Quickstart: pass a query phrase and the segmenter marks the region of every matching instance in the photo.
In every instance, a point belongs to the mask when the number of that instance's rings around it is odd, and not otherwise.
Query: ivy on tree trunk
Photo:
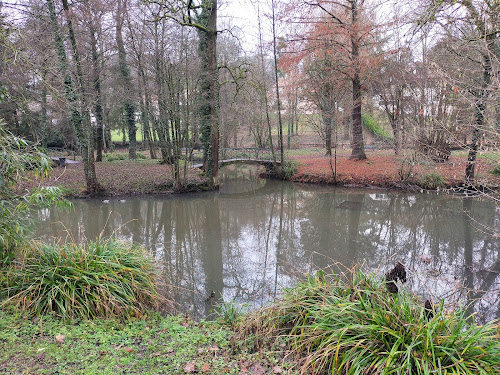
[[[83,162],[87,189],[87,193],[95,193],[102,189],[98,183],[96,176],[93,151],[91,147],[92,153],[89,152],[90,142],[90,121],[85,123],[80,108],[86,108],[82,105],[80,96],[74,85],[62,35],[57,18],[54,1],[52,0],[47,0],[51,25],[54,38],[54,46],[56,50],[58,58],[60,71],[63,77],[63,81],[65,92],[65,97],[68,103],[70,110],[70,122],[74,131],[79,149],[81,153]],[[72,25],[68,17],[68,31],[73,50],[73,54],[74,62],[77,66],[77,73],[80,77],[81,69],[80,62]],[[62,0],[64,10],[68,13],[68,5],[67,0]]]

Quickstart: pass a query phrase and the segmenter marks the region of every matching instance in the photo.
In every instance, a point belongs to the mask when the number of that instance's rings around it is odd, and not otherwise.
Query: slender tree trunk
[[[393,120],[391,122],[394,138],[394,149],[395,155],[400,155],[401,145],[400,124],[400,120],[399,116],[394,116]]]
[[[126,60],[126,53],[124,45],[122,32],[123,22],[123,16],[125,4],[122,0],[118,0],[117,4],[116,19],[116,40],[118,52],[118,60],[120,73],[123,81],[123,86],[125,90],[125,95],[123,102],[126,120],[129,143],[129,159],[135,159],[137,146],[136,135],[135,110],[135,106],[132,100],[133,94],[133,89],[131,76],[129,67]]]
[[[291,146],[291,135],[293,123],[292,120],[294,119],[290,119],[288,123],[287,130],[287,150],[290,150]]]
[[[500,95],[498,95],[495,105],[495,129],[497,133],[500,133]]]
[[[325,145],[326,151],[325,155],[330,156],[331,156],[332,152],[331,153],[332,147],[332,123],[334,118],[333,113],[327,113],[329,114],[324,113],[323,115],[323,119],[325,128]]]
[[[94,107],[96,122],[96,162],[102,162],[102,155],[104,139],[103,110],[101,87],[99,56],[97,49],[97,39],[95,26],[92,22],[90,28],[92,61],[93,73],[93,86],[95,97]]]
[[[276,158],[272,136],[272,130],[269,112],[269,106],[267,96],[267,88],[265,82],[266,82],[265,77],[266,76],[265,67],[263,48],[263,43],[261,23],[260,14],[260,7],[258,2],[257,5],[258,17],[259,37],[260,55],[261,69],[262,67],[263,85],[262,96],[264,99],[265,110],[266,114],[266,118],[268,130],[269,144],[271,151],[273,163],[274,170],[277,170],[276,162]]]
[[[277,101],[278,123],[278,139],[280,150],[280,157],[281,167],[285,166],[284,165],[284,158],[283,135],[281,109],[278,75],[277,49],[276,33],[276,29],[275,6],[275,2],[276,1],[272,0],[271,4],[272,8],[272,20],[273,42],[273,53],[274,63],[275,83],[276,97]]]
[[[164,62],[163,63],[164,53],[164,46],[163,37],[164,25],[162,25],[162,34],[159,36],[158,25],[159,21],[155,21],[155,76],[157,100],[159,114],[158,118],[154,120],[154,125],[159,142],[163,163],[170,163],[171,161],[169,137],[167,108],[166,109],[165,95]]]
[[[141,113],[142,128],[143,134],[143,138],[149,150],[151,159],[156,159],[156,155],[153,136],[151,130],[150,118],[152,113],[151,108],[151,102],[143,60],[143,45],[142,41],[138,45],[134,33],[134,29],[131,24],[128,12],[126,14],[127,22],[132,41],[133,49],[135,52],[137,63],[138,76],[137,80],[139,91],[139,102]],[[143,30],[144,34],[146,21],[144,21]]]
[[[358,25],[358,13],[357,0],[350,0],[351,4],[352,26],[353,30],[351,32],[351,56],[354,67],[354,74],[352,80],[352,96],[353,100],[352,117],[352,152],[350,158],[358,160],[366,159],[366,155],[364,149],[362,129],[362,119],[361,115],[362,111],[360,74],[359,59],[359,40],[358,33],[356,29]]]
[[[48,138],[48,128],[47,121],[48,123],[47,108],[47,89],[45,80],[46,78],[46,70],[44,69],[42,73],[42,86],[43,84],[41,95],[41,112],[40,116],[41,132],[41,143],[43,148],[47,148]]]
[[[167,72],[166,76],[169,98],[169,112],[172,146],[173,156],[172,154],[173,174],[175,186],[175,190],[179,191],[182,186],[181,182],[180,167],[179,163],[181,151],[181,135],[180,112],[180,87],[179,76],[172,66]]]
[[[480,86],[482,86],[476,94],[475,111],[475,123],[472,136],[472,141],[469,150],[467,163],[465,173],[465,182],[470,184],[474,183],[475,177],[475,170],[477,154],[484,124],[484,114],[486,110],[486,104],[488,97],[488,87],[491,82],[492,65],[490,55],[487,53],[483,53],[483,78]],[[492,40],[487,39],[487,43],[493,44]]]

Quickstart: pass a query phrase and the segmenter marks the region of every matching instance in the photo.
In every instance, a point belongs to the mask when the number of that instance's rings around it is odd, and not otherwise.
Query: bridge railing
[[[46,153],[48,156],[65,157],[65,158],[72,157],[73,160],[76,160],[77,152],[73,150],[66,149],[54,147],[49,147],[46,149]]]
[[[272,160],[272,154],[270,149],[260,148],[220,148],[219,158],[220,160],[233,159],[251,159]]]

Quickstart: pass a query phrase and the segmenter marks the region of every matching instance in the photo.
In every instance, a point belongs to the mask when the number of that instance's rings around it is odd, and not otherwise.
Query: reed
[[[5,279],[6,287],[0,292],[5,300],[1,303],[14,305],[31,315],[38,315],[53,313],[63,318],[75,318],[118,317],[141,316],[144,311],[154,305],[158,299],[155,270],[152,261],[141,247],[110,239],[93,241],[80,245],[69,243],[51,245],[37,242],[7,271]]]
[[[334,275],[326,277],[322,272],[291,289],[286,290],[281,300],[265,310],[256,313],[257,319],[245,319],[255,326],[258,319],[259,330],[264,336],[272,334],[285,340],[299,359],[302,372],[320,374],[500,374],[500,344],[499,323],[495,322],[482,326],[475,324],[463,309],[448,311],[442,310],[432,316],[416,298],[405,293],[389,294],[383,282],[358,270],[353,270],[342,276]]]

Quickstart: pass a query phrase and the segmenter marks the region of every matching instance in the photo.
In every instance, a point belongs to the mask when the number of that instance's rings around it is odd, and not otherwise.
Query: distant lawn
[[[123,134],[122,130],[118,129],[114,130],[111,130],[111,136],[112,142],[123,142]],[[143,140],[143,136],[142,125],[138,123],[137,127],[136,136],[137,141],[142,142]],[[128,134],[126,131],[126,140],[128,143]]]
[[[495,152],[487,151],[479,151],[477,156],[480,158],[483,158],[496,161],[500,161],[500,154]],[[468,151],[464,150],[462,150],[452,151],[452,155],[457,156],[463,157],[467,157],[468,155]]]

